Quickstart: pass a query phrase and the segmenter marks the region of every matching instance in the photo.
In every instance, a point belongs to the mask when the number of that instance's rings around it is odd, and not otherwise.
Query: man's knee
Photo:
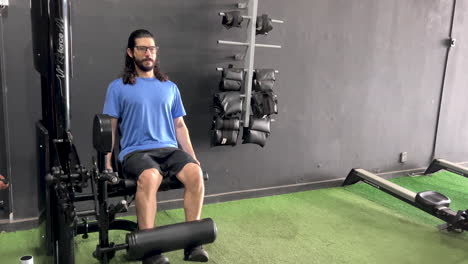
[[[196,187],[198,188],[203,187],[203,178],[201,169],[199,165],[194,163],[187,163],[183,168],[179,174],[179,178],[186,187]]]
[[[143,189],[148,189],[159,188],[160,185],[162,180],[162,177],[158,170],[153,168],[154,169],[148,169],[143,171],[140,175],[138,179],[137,184],[138,188]]]

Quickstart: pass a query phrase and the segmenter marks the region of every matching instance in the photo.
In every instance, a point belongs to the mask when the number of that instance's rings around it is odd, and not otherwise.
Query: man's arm
[[[2,181],[0,181],[0,190],[5,189],[9,187],[9,184],[6,184]],[[0,175],[0,179],[5,179],[3,175]]]
[[[118,119],[111,117],[112,135],[112,148],[111,152],[106,155],[106,163],[105,168],[108,170],[112,171],[112,163],[111,159],[113,151],[113,149],[115,145],[115,136],[117,132]]]
[[[196,157],[195,153],[192,146],[190,138],[188,129],[185,124],[183,117],[179,117],[174,119],[174,124],[176,132],[176,137],[178,142],[183,150],[193,157],[198,163],[200,166],[200,163]]]

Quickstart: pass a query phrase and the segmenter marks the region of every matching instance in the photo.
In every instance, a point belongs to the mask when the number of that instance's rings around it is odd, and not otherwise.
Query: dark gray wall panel
[[[7,138],[8,138],[7,106],[7,91],[6,87],[3,83],[5,79],[5,70],[3,62],[5,60],[3,51],[0,57],[0,85],[1,83],[0,92],[1,96],[0,103],[0,174],[9,179],[8,164],[8,142]],[[3,205],[0,211],[0,219],[8,219],[10,211],[10,197],[11,193],[9,189],[4,191],[0,191],[0,201]],[[3,50],[5,44],[3,38],[2,39],[4,29],[2,20],[0,23],[0,50]]]
[[[436,152],[436,157],[443,158],[455,161],[468,161],[468,117],[466,114],[468,111],[468,106],[466,102],[468,82],[468,76],[466,72],[468,68],[468,22],[467,18],[468,14],[468,3],[465,1],[457,1],[456,11],[455,13],[452,37],[456,39],[456,46],[450,50],[448,60],[446,78],[441,109],[439,128],[437,139]]]
[[[164,1],[85,0],[73,2],[73,30],[74,76],[71,83],[72,130],[82,161],[89,166],[92,153],[91,128],[93,115],[101,111],[107,84],[121,72],[128,33],[137,28],[146,28],[155,33],[160,50],[161,66],[179,86],[188,114],[186,119],[198,157],[211,176],[207,186],[207,195],[343,178],[351,167],[361,167],[376,171],[389,171],[424,167],[431,157],[446,49],[442,42],[448,35],[453,1],[427,0],[394,0],[378,1],[368,0],[260,1],[259,11],[286,21],[267,36],[259,36],[256,42],[282,45],[283,49],[256,49],[256,67],[276,68],[280,71],[276,85],[279,98],[279,114],[272,126],[272,135],[263,149],[255,145],[241,145],[234,147],[210,148],[209,135],[212,96],[218,85],[220,74],[214,69],[231,63],[243,65],[230,59],[233,54],[241,52],[243,48],[217,45],[217,39],[245,41],[245,29],[225,30],[217,13],[233,9],[235,1],[188,1],[184,0]],[[35,216],[36,182],[35,123],[40,117],[40,86],[38,74],[33,71],[31,39],[29,20],[29,0],[12,1],[5,24],[7,83],[9,90],[12,150],[15,209],[17,217]],[[401,151],[408,151],[409,161],[403,165],[397,161]],[[180,192],[162,194],[161,199],[180,198]]]
[[[276,56],[267,57],[272,51],[262,51],[258,61],[270,65],[280,62],[280,114],[274,128],[295,130],[295,139],[273,141],[281,146],[276,149],[285,149],[290,140],[297,142],[295,147],[304,167],[295,173],[297,180],[304,174],[307,181],[344,176],[350,167],[362,167],[380,171],[404,169],[424,166],[430,158],[436,119],[436,114],[446,49],[442,44],[442,40],[448,33],[451,10],[450,1],[314,1],[307,4],[295,5],[276,3],[272,1],[270,6],[283,6],[282,12],[287,19],[286,29],[283,36],[285,48]],[[405,165],[397,162],[401,151],[408,151],[409,161]]]
[[[160,47],[162,66],[179,86],[189,114],[187,120],[199,158],[213,177],[209,184],[208,193],[215,193],[344,177],[349,168],[359,166],[380,171],[414,168],[424,166],[431,157],[437,107],[446,49],[441,40],[448,34],[452,1],[299,1],[294,4],[278,1],[260,1],[259,10],[287,22],[283,25],[275,25],[275,30],[267,37],[258,37],[258,42],[284,45],[283,50],[257,49],[256,63],[257,67],[276,67],[280,72],[277,85],[280,102],[280,113],[273,125],[271,138],[264,149],[251,145],[210,149],[208,145],[208,132],[210,117],[209,105],[220,75],[213,69],[231,62],[227,57],[243,50],[230,46],[216,46],[216,39],[245,40],[243,29],[226,30],[220,24],[217,12],[229,9],[232,1],[218,1],[211,3],[173,1],[162,4],[145,1],[135,1],[130,4],[125,1],[81,2],[75,6],[74,29],[76,64],[73,94],[74,131],[80,146],[84,154],[90,151],[90,119],[93,113],[100,110],[106,86],[121,70],[126,37],[131,30],[142,26],[156,33]],[[409,162],[404,164],[397,163],[401,151],[408,151]]]
[[[11,175],[15,218],[22,218],[38,215],[37,164],[35,128],[35,124],[40,118],[41,114],[40,87],[39,76],[35,71],[33,67],[29,0],[21,1],[12,1],[4,18],[4,29],[6,77],[6,82],[8,98],[8,114],[10,134],[11,168]]]

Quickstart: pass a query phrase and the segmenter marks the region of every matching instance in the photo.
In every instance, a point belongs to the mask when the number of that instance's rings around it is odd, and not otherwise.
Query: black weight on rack
[[[244,127],[243,136],[243,144],[251,143],[259,145],[263,148],[266,142],[266,141],[270,134],[270,126],[271,120],[269,116],[262,118],[257,118],[253,117],[250,119],[250,123],[248,127]]]
[[[223,17],[222,20],[222,24],[228,29],[230,29],[232,27],[238,27],[240,28],[243,21],[243,18],[240,12],[241,11],[232,11],[230,12],[226,12]]]
[[[231,64],[229,68],[224,68],[222,72],[222,78],[219,87],[221,91],[240,91],[241,89],[244,78],[244,70],[240,68],[233,68]]]

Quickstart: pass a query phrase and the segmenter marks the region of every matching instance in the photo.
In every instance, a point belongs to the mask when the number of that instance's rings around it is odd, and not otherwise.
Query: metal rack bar
[[[284,21],[275,19],[271,19],[272,22],[275,23],[282,23],[280,24],[284,23]],[[242,18],[247,19],[251,19],[251,17],[249,16],[242,16]],[[227,15],[223,12],[220,12],[219,14],[220,16],[224,16]]]
[[[263,44],[256,44],[255,47],[259,47],[274,48],[281,48],[283,47],[279,45]]]
[[[254,65],[255,46],[256,36],[256,23],[258,7],[258,0],[250,0],[248,4],[248,15],[251,17],[250,22],[248,25],[248,34],[247,43],[249,44],[246,55],[244,66],[247,70],[246,73],[246,77],[244,81],[244,85],[245,93],[246,97],[244,103],[244,115],[243,119],[244,123],[244,127],[248,127],[249,123],[251,109],[250,108],[251,98],[252,84]]]
[[[249,46],[249,43],[243,42],[232,41],[218,40],[218,44],[236,45],[243,46]]]
[[[222,71],[225,69],[221,67],[219,67],[215,69],[218,71]],[[278,70],[274,70],[275,73],[279,73],[279,71]],[[247,69],[244,69],[245,72]],[[254,70],[255,73],[257,70]]]
[[[223,40],[218,40],[218,44],[234,45],[241,46],[250,46],[250,43],[246,42],[229,41]],[[259,47],[274,48],[283,48],[279,45],[263,44],[255,44],[255,47]]]
[[[250,19],[252,17],[248,16],[242,16],[242,18],[246,19]],[[223,12],[220,12],[219,15],[220,16],[224,16],[227,15]]]

